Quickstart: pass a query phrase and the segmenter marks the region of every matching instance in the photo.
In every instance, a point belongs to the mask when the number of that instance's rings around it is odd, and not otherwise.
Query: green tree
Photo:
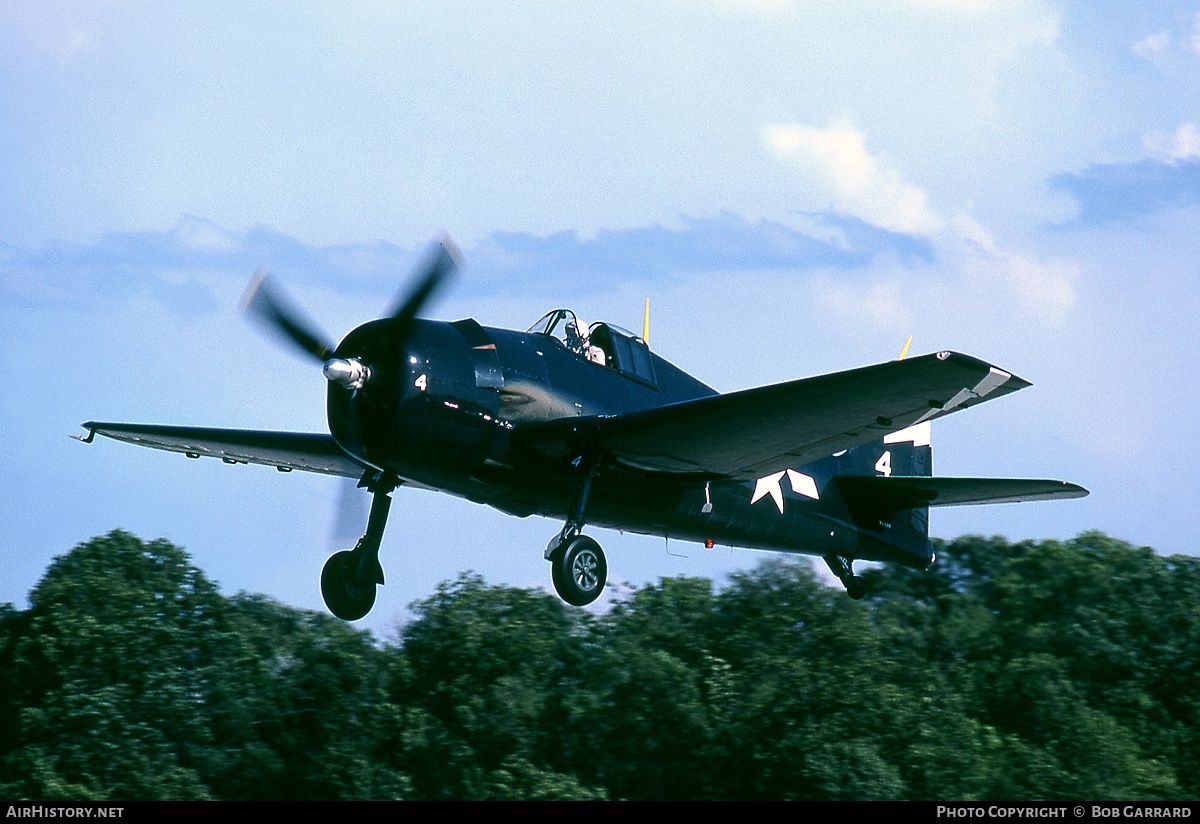
[[[419,798],[472,798],[509,797],[519,791],[534,797],[592,798],[599,793],[572,778],[569,771],[576,765],[575,730],[590,722],[589,695],[581,683],[589,636],[587,613],[569,610],[556,598],[540,591],[486,586],[479,576],[467,573],[452,583],[441,585],[435,595],[412,606],[416,618],[403,629],[393,685],[393,700],[405,707],[402,737],[396,746]]]
[[[868,573],[875,596],[859,603],[819,581],[807,564],[774,559],[716,589],[705,579],[668,579],[637,589],[603,615],[570,609],[546,592],[491,586],[467,574],[417,604],[396,645],[384,647],[343,622],[252,595],[223,597],[177,546],[116,532],[81,545],[53,562],[24,612],[0,604],[0,794],[29,798],[1178,798],[1200,793],[1200,560],[1161,556],[1094,532],[1066,542],[967,537],[937,544],[939,563],[926,573],[888,566]]]
[[[145,542],[119,530],[88,542],[56,559],[31,595],[32,609],[19,615],[8,611],[0,638],[2,717],[11,733],[0,742],[0,787],[7,796],[44,799],[272,798],[398,797],[407,789],[407,778],[377,758],[379,739],[397,714],[385,698],[384,657],[368,636],[335,620],[246,595],[226,600],[179,548],[165,541]]]
[[[146,544],[125,532],[112,532],[56,559],[31,595],[32,608],[23,627],[9,640],[11,667],[6,671],[4,688],[15,710],[14,733],[4,754],[6,784],[20,796],[34,798],[206,798],[209,794],[196,768],[211,743],[201,711],[214,652],[212,634],[221,605],[215,586],[190,564],[182,551],[163,540]]]

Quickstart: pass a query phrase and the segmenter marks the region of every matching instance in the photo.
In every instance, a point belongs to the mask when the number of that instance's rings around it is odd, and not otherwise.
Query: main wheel
[[[578,535],[552,555],[553,570],[552,577],[556,591],[565,602],[574,606],[584,606],[596,600],[605,586],[607,574],[607,566],[604,554],[597,542],[588,536]]]
[[[323,568],[321,578],[321,591],[326,605],[332,614],[345,621],[357,621],[370,612],[376,597],[376,585],[372,582],[356,581],[357,559],[353,551],[345,550],[334,554],[328,559]]]

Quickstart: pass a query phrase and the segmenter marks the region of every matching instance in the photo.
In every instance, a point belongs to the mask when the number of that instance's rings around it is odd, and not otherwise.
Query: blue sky
[[[429,239],[444,229],[461,244],[468,267],[430,314],[522,329],[556,305],[635,329],[644,297],[653,301],[652,348],[723,392],[893,358],[909,333],[916,353],[950,348],[983,357],[1033,382],[1033,388],[935,425],[935,468],[940,474],[1063,477],[1093,490],[1084,501],[936,511],[933,532],[1064,538],[1093,527],[1167,553],[1195,552],[1200,493],[1192,458],[1200,301],[1200,2],[1092,3],[1031,0],[666,0],[660,3],[358,3],[41,3],[0,3],[0,402],[4,554],[0,599],[21,604],[53,555],[115,527],[179,542],[229,592],[247,588],[314,609],[339,487],[328,478],[185,459],[105,441],[84,446],[65,437],[87,419],[324,431],[324,379],[242,321],[235,304],[255,268],[266,264],[335,338],[385,310]],[[367,624],[386,636],[409,602],[466,568],[518,586],[549,583],[540,552],[556,523],[511,517],[441,495],[399,492],[383,547],[389,582]],[[614,578],[640,582],[671,574],[722,575],[762,557],[600,532]]]

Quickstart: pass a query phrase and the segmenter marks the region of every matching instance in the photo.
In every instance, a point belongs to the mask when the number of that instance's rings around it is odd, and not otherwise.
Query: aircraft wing
[[[357,478],[363,476],[364,468],[345,454],[330,435],[264,431],[97,422],[90,421],[82,424],[89,434],[78,438],[89,443],[96,434],[138,445],[182,453],[190,457],[210,456],[220,458],[227,463],[251,463],[273,466],[281,471],[300,470]]]
[[[549,448],[579,443],[594,445],[619,464],[643,470],[749,480],[789,467],[796,467],[916,424],[1001,396],[1031,385],[1022,379],[975,358],[955,353],[943,352],[764,387],[687,401],[634,413],[604,417],[562,420],[518,426],[527,442]]]

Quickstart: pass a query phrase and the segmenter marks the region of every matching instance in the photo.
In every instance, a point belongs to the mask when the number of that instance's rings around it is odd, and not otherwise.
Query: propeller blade
[[[407,327],[449,275],[453,274],[461,265],[462,257],[457,247],[448,235],[444,235],[431,249],[425,259],[415,270],[413,279],[417,284],[407,292],[398,296],[388,316],[400,320],[403,327]]]
[[[291,302],[265,269],[260,268],[250,283],[241,301],[241,309],[272,331],[282,336],[304,352],[323,363],[333,355],[334,346],[313,321]]]

